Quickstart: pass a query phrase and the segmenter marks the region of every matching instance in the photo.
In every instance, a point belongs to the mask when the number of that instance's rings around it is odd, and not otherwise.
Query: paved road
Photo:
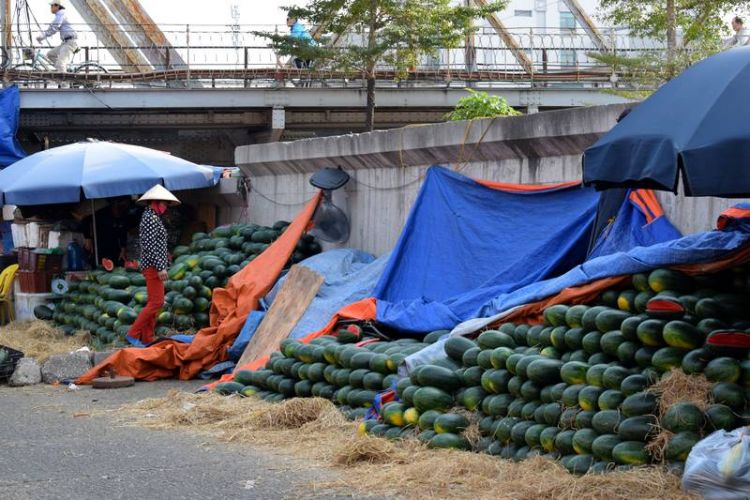
[[[117,426],[106,416],[73,416],[87,411],[117,408],[126,402],[163,395],[170,389],[193,390],[199,383],[167,381],[137,384],[134,388],[106,391],[83,388],[76,392],[45,386],[17,389],[0,387],[0,499],[110,499],[115,498],[142,499],[287,498],[300,496],[303,484],[332,471],[301,466],[299,462],[245,446],[230,445],[180,432],[157,431]]]

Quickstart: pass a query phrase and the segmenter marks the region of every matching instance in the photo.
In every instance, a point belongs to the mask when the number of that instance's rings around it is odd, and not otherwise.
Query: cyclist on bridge
[[[69,22],[67,18],[64,5],[59,1],[54,1],[50,3],[50,12],[56,16],[47,29],[40,35],[36,38],[39,43],[59,32],[61,39],[61,44],[47,52],[48,59],[53,63],[57,71],[62,72],[66,72],[68,66],[71,62],[75,53],[78,49],[77,40],[77,34]]]

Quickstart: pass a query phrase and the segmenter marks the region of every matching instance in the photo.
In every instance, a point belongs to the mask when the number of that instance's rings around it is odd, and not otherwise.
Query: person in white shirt
[[[64,5],[58,0],[50,2],[50,9],[55,18],[49,26],[42,34],[37,37],[37,41],[41,42],[59,32],[61,40],[60,45],[48,51],[47,56],[54,65],[57,71],[62,72],[66,72],[69,65],[78,49],[77,40],[77,34],[69,22],[67,18]]]
[[[744,27],[744,21],[741,17],[737,16],[732,19],[731,25],[735,34],[724,42],[724,50],[737,47],[746,46],[750,40],[750,33],[747,28]]]

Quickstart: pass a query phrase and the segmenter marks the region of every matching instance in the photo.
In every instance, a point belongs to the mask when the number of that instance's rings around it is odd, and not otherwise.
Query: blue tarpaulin
[[[0,168],[3,168],[27,156],[16,137],[19,122],[20,106],[20,91],[15,85],[0,91]]]
[[[377,321],[406,332],[424,332],[453,327],[465,320],[485,315],[493,299],[528,285],[561,275],[585,260],[599,196],[593,189],[576,186],[535,191],[511,192],[491,188],[442,167],[431,167],[398,242],[374,293],[377,300]],[[642,242],[654,243],[671,239],[680,234],[665,219],[657,225],[647,224],[645,218],[626,210],[608,232],[607,240],[597,252],[627,250]]]
[[[300,264],[322,275],[326,279],[303,316],[290,334],[290,338],[300,338],[323,327],[334,314],[344,306],[372,296],[373,290],[388,260],[388,254],[377,259],[368,253],[351,249],[337,249],[328,251],[304,260]],[[282,277],[266,298],[271,303],[284,281]]]

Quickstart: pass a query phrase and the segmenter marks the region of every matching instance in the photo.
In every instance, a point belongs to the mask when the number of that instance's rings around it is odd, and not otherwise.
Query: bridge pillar
[[[539,106],[535,104],[530,104],[527,108],[527,114],[530,114],[528,115],[539,113]]]

